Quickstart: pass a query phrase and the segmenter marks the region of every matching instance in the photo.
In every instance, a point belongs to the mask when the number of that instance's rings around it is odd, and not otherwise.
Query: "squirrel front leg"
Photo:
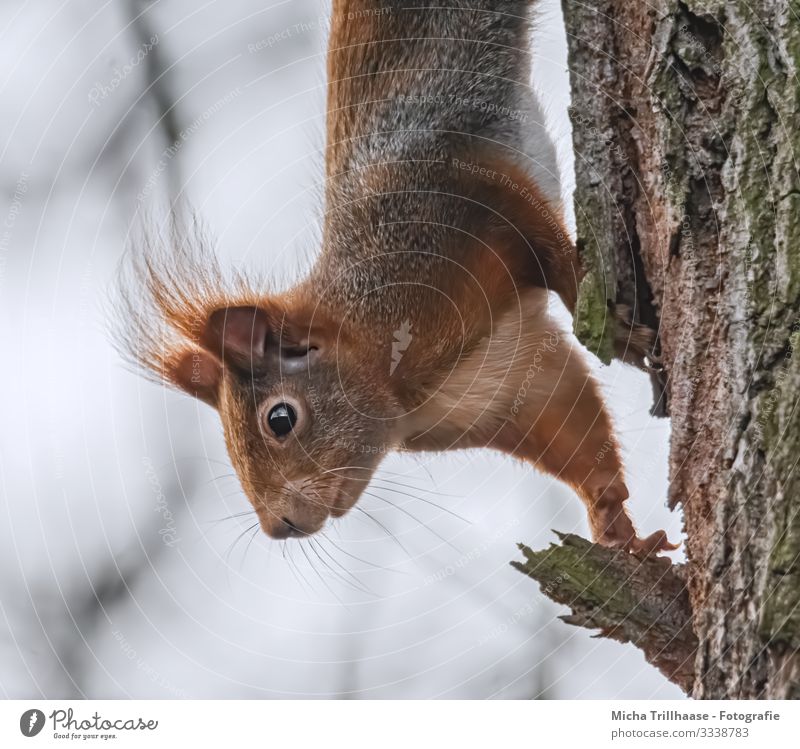
[[[547,292],[541,289],[530,289],[520,294],[518,303],[497,318],[492,330],[442,378],[440,383],[420,393],[399,424],[402,448],[409,450],[442,450],[490,447],[520,458],[570,485],[586,504],[593,540],[605,545],[645,553],[676,549],[662,530],[640,539],[623,505],[629,496],[619,450],[610,419],[584,353],[570,333],[549,314]]]
[[[618,445],[607,410],[581,351],[569,339],[558,338],[540,357],[536,368],[529,367],[527,376],[530,380],[526,388],[520,388],[511,409],[514,427],[498,435],[497,447],[529,462],[573,487],[585,503],[593,539],[600,544],[646,554],[675,549],[664,531],[658,531],[644,538],[639,538],[623,504],[629,497]]]
[[[491,333],[483,338],[438,382],[418,392],[397,425],[403,450],[449,450],[465,448],[490,447],[522,459],[574,488],[586,506],[593,539],[604,545],[646,554],[677,549],[662,530],[640,539],[624,507],[628,494],[619,447],[598,386],[589,369],[587,357],[571,334],[550,314],[547,292],[542,289],[529,289],[519,294],[517,303],[496,318]]]

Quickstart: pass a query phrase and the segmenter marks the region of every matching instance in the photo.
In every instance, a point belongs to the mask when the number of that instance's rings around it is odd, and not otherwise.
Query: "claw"
[[[644,538],[639,538],[622,502],[606,505],[599,505],[594,508],[592,523],[593,532],[596,542],[611,548],[623,549],[641,556],[657,555],[661,552],[673,551],[679,548],[681,544],[674,544],[669,541],[666,532],[662,530],[657,531]]]
[[[644,538],[634,537],[629,545],[628,550],[634,553],[640,554],[645,556],[656,555],[660,552],[673,551],[677,550],[681,544],[674,544],[669,541],[665,531],[659,530]]]

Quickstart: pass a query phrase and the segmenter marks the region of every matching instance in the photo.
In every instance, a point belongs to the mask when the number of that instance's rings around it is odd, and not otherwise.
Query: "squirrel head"
[[[212,256],[201,257],[180,245],[159,256],[151,251],[134,260],[134,275],[124,287],[123,331],[126,353],[161,379],[218,410],[231,462],[266,534],[275,538],[309,535],[321,529],[328,518],[341,516],[355,504],[391,443],[391,425],[398,406],[390,386],[388,358],[368,354],[363,340],[304,291],[280,295],[260,295],[241,279],[226,285]]]

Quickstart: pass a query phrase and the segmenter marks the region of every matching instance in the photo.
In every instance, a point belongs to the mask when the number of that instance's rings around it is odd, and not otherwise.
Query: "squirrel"
[[[629,494],[610,418],[582,348],[552,312],[551,291],[573,312],[582,271],[576,249],[564,223],[554,145],[542,124],[542,107],[530,85],[530,31],[535,3],[528,0],[440,0],[410,4],[391,0],[334,0],[328,52],[324,220],[321,249],[307,277],[282,293],[269,293],[242,278],[229,283],[210,254],[186,248],[196,239],[178,232],[165,252],[144,249],[134,261],[125,314],[129,354],[158,378],[214,407],[220,415],[230,458],[265,534],[277,539],[310,535],[354,506],[386,452],[492,448],[522,460],[570,485],[586,505],[592,537],[601,544],[646,554],[675,549],[662,530],[640,539],[623,505]]]

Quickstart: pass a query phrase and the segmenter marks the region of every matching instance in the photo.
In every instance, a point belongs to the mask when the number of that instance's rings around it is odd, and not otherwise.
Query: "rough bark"
[[[688,560],[686,574],[698,643],[693,693],[698,698],[800,698],[800,480],[796,466],[800,453],[800,357],[795,356],[800,328],[800,183],[798,179],[800,26],[800,0],[653,0],[645,4],[623,0],[563,0],[569,47],[577,186],[575,199],[579,245],[589,271],[575,329],[586,343],[608,358],[610,350],[610,321],[615,304],[632,306],[636,319],[658,329],[667,408],[672,424],[669,503],[683,509]]]
[[[539,582],[544,593],[554,600],[570,607],[573,613],[559,617],[567,623],[601,631],[602,635],[623,643],[632,643],[641,649],[649,662],[686,691],[691,689],[694,678],[694,664],[697,642],[692,627],[688,594],[678,566],[672,566],[668,559],[656,558],[640,559],[626,552],[616,551],[597,545],[571,534],[558,534],[563,543],[536,553],[520,543],[525,562],[511,562],[515,568]]]

